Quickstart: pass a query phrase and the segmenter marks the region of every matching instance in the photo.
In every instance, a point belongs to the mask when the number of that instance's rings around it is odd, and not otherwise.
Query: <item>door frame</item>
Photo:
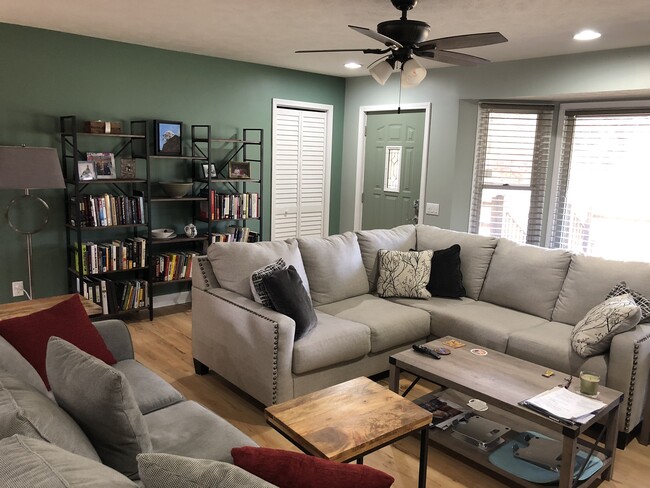
[[[277,111],[280,108],[285,108],[321,112],[326,113],[326,135],[327,141],[326,146],[324,176],[325,177],[324,186],[323,230],[325,235],[329,235],[330,196],[332,151],[333,123],[333,105],[283,99],[273,98],[272,103],[271,151],[272,156],[270,186],[271,193],[270,216],[270,236],[273,236],[275,195],[273,191],[275,174],[273,162],[275,158],[275,134]]]
[[[428,152],[430,133],[431,102],[424,102],[422,103],[413,103],[398,105],[394,104],[388,105],[362,106],[359,109],[359,119],[357,152],[356,183],[354,199],[355,204],[354,217],[354,231],[361,231],[362,215],[362,199],[364,180],[366,135],[365,130],[368,114],[376,112],[393,112],[397,115],[398,108],[402,110],[413,111],[424,111],[424,128],[422,154],[421,177],[419,199],[418,223],[422,223],[424,217],[426,185],[426,181],[428,166]]]

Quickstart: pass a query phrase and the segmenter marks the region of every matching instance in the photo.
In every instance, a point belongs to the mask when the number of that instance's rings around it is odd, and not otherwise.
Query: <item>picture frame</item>
[[[96,179],[116,179],[117,175],[116,171],[114,154],[106,152],[88,153],[86,155],[88,162],[92,162],[94,166],[96,177]]]
[[[77,161],[78,175],[78,181],[88,181],[96,179],[96,173],[94,163],[91,161]]]
[[[201,163],[202,173],[202,177],[208,179],[206,178],[210,177],[214,179],[218,177],[217,172],[216,165],[213,163]]]
[[[251,179],[251,167],[250,162],[230,162],[228,166],[228,171],[229,179]]]
[[[175,156],[182,156],[182,122],[176,121],[154,120],[154,131],[155,135],[154,144],[154,155]]]
[[[132,179],[136,178],[136,169],[137,171],[136,160],[133,158],[121,158],[120,163],[120,179]]]

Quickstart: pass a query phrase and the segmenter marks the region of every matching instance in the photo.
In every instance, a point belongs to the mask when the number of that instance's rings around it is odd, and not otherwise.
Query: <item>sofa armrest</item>
[[[267,406],[284,401],[293,397],[293,387],[292,366],[295,323],[292,319],[236,293],[220,288],[203,289],[192,287],[192,347],[194,359],[198,361]]]
[[[134,359],[134,351],[130,333],[127,326],[123,321],[114,319],[93,322],[109,349],[117,361]]]
[[[650,374],[650,324],[640,324],[632,330],[615,336],[612,342],[609,355],[609,362],[606,386],[620,391],[625,394],[621,415],[622,419],[619,424],[619,430],[628,432],[636,426],[641,419],[647,398],[648,378]]]
[[[213,288],[217,288],[220,286],[211,266],[209,259],[205,254],[201,256],[194,256],[192,259],[192,287],[194,287],[204,291]]]

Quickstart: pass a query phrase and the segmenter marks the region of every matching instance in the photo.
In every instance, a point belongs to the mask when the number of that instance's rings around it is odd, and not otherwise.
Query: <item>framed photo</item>
[[[250,179],[251,173],[250,162],[230,162],[228,174],[230,179]]]
[[[78,177],[79,181],[83,181],[94,180],[96,179],[96,173],[94,163],[91,161],[77,161],[78,171]]]
[[[88,162],[93,162],[97,179],[115,179],[116,177],[115,159],[113,153],[87,153],[87,158]]]
[[[121,158],[120,163],[120,179],[132,179],[136,177],[136,160],[133,158]]]
[[[212,179],[217,178],[217,174],[216,165],[213,163],[203,163],[201,164],[202,170],[202,177],[205,178],[211,177]]]
[[[154,120],[155,138],[154,155],[182,156],[182,122],[170,121]]]

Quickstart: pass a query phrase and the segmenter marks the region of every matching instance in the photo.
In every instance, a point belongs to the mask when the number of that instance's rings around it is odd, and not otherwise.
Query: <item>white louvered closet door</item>
[[[273,162],[271,240],[295,237],[323,236],[327,235],[326,208],[328,204],[327,191],[327,163],[328,159],[327,114],[322,112],[283,108],[277,108],[274,124],[274,153]]]

